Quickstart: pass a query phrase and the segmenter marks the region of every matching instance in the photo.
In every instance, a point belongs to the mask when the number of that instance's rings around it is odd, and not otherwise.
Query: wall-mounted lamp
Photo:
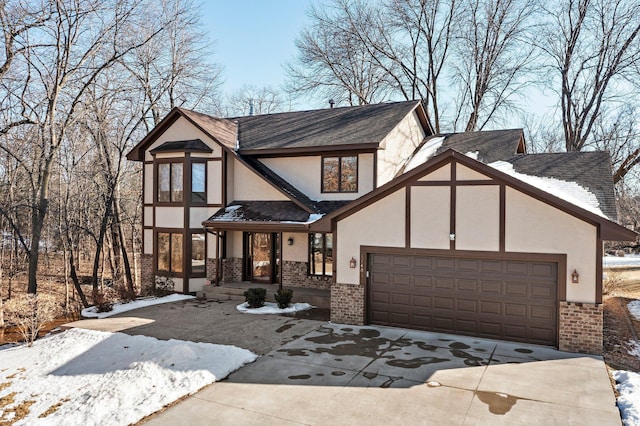
[[[290,246],[294,244],[294,240],[293,237],[289,237],[287,241],[287,244]]]
[[[572,283],[576,283],[575,284],[579,283],[579,274],[575,268],[571,276]]]
[[[353,257],[352,257],[349,263],[351,269],[352,267],[352,269],[356,268],[357,264],[357,260]]]
[[[455,233],[451,233],[449,236],[450,241],[455,241],[456,236]]]

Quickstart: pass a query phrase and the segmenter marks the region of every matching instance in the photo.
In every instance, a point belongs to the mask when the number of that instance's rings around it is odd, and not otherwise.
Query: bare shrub
[[[42,293],[43,294],[25,294],[14,297],[5,302],[4,306],[5,312],[5,320],[11,325],[17,327],[28,346],[31,346],[38,336],[39,331],[45,323],[52,321],[61,313],[61,309],[54,296]]]
[[[611,295],[617,290],[618,290],[623,282],[623,279],[621,273],[616,271],[607,271],[605,279],[603,281],[603,294]]]
[[[93,303],[96,308],[96,312],[109,312],[113,310],[113,305],[117,300],[117,295],[116,291],[110,288],[107,288],[103,290],[93,290],[92,295]]]
[[[156,276],[155,279],[154,287],[151,292],[153,296],[159,297],[163,297],[168,295],[174,293],[175,285],[174,281],[172,277],[160,276]]]
[[[122,303],[128,303],[136,300],[137,294],[133,291],[128,288],[128,286],[121,284],[115,286],[115,290],[117,294],[118,301]]]

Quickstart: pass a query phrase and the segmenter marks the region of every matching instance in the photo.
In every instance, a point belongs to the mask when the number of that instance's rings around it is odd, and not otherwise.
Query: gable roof
[[[506,161],[512,164],[516,172],[524,174],[557,179],[570,182],[574,182],[590,191],[596,197],[601,211],[612,221],[617,221],[617,212],[614,188],[612,178],[612,171],[609,153],[601,151],[589,152],[547,153],[519,155]]]
[[[600,227],[600,237],[605,240],[632,241],[636,239],[637,234],[606,218],[569,202],[559,197],[483,163],[458,152],[451,148],[441,154],[433,157],[429,160],[380,187],[364,195],[353,202],[326,215],[310,226],[312,230],[328,232],[331,227],[331,221],[340,220],[353,214],[374,202],[379,200],[405,186],[410,182],[434,170],[451,161],[455,161],[502,182],[524,193],[596,226]]]
[[[231,118],[238,126],[238,135],[240,152],[246,155],[276,153],[288,150],[293,151],[307,150],[322,151],[332,151],[357,148],[362,149],[377,149],[379,144],[400,121],[412,111],[416,111],[425,129],[431,129],[420,101],[400,102],[293,112]]]
[[[454,133],[438,135],[444,137],[444,141],[437,153],[441,153],[449,149],[453,149],[464,154],[471,152],[478,152],[477,159],[485,163],[490,163],[495,161],[508,159],[519,153],[524,153],[525,148],[524,137],[524,133],[522,129],[508,129],[506,130],[477,131],[473,132]]]

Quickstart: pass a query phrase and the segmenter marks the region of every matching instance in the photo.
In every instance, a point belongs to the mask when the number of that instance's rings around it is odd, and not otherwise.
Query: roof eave
[[[324,154],[333,152],[356,151],[368,151],[373,152],[379,147],[379,143],[362,143],[356,144],[334,145],[315,146],[305,147],[278,148],[260,149],[241,149],[237,152],[241,155],[261,157],[262,156],[284,156],[303,155]]]
[[[202,226],[206,229],[217,230],[232,230],[255,231],[263,231],[267,230],[271,231],[288,232],[308,232],[310,224],[306,223],[284,222],[274,221],[270,222],[260,221],[213,221],[207,220],[202,222]]]

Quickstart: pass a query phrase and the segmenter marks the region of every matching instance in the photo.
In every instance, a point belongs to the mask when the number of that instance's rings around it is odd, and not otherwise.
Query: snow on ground
[[[640,266],[640,255],[634,254],[628,254],[623,257],[613,256],[607,256],[603,257],[603,267],[628,266]]]
[[[619,370],[611,372],[616,383],[616,388],[619,393],[617,400],[617,404],[621,412],[622,419],[625,426],[632,426],[640,425],[640,374],[628,371]]]
[[[26,417],[15,423],[19,425],[125,425],[135,423],[166,405],[211,383],[222,379],[243,365],[254,361],[258,357],[250,351],[232,346],[174,340],[164,341],[145,336],[131,336],[121,333],[111,333],[79,329],[70,330],[37,340],[32,347],[6,345],[0,347],[0,399],[14,393],[14,403],[0,407],[0,422],[16,420],[12,408],[32,404]],[[55,411],[43,415],[57,406]]]
[[[153,305],[179,301],[182,300],[193,299],[194,296],[175,294],[159,298],[154,297],[139,299],[125,304],[117,303],[113,305],[112,311],[108,312],[97,312],[95,307],[86,308],[82,310],[81,315],[86,318],[104,318],[124,312],[136,309]]]
[[[627,308],[631,315],[635,317],[636,320],[640,320],[640,300],[635,300],[633,301],[632,301],[627,304]]]
[[[260,308],[256,308],[252,309],[248,307],[248,303],[245,302],[237,306],[237,309],[241,312],[245,313],[258,314],[275,314],[292,313],[298,311],[302,311],[307,310],[312,308],[311,304],[305,303],[298,303],[290,304],[289,308],[282,309],[278,308],[277,303],[266,302],[264,306]]]

